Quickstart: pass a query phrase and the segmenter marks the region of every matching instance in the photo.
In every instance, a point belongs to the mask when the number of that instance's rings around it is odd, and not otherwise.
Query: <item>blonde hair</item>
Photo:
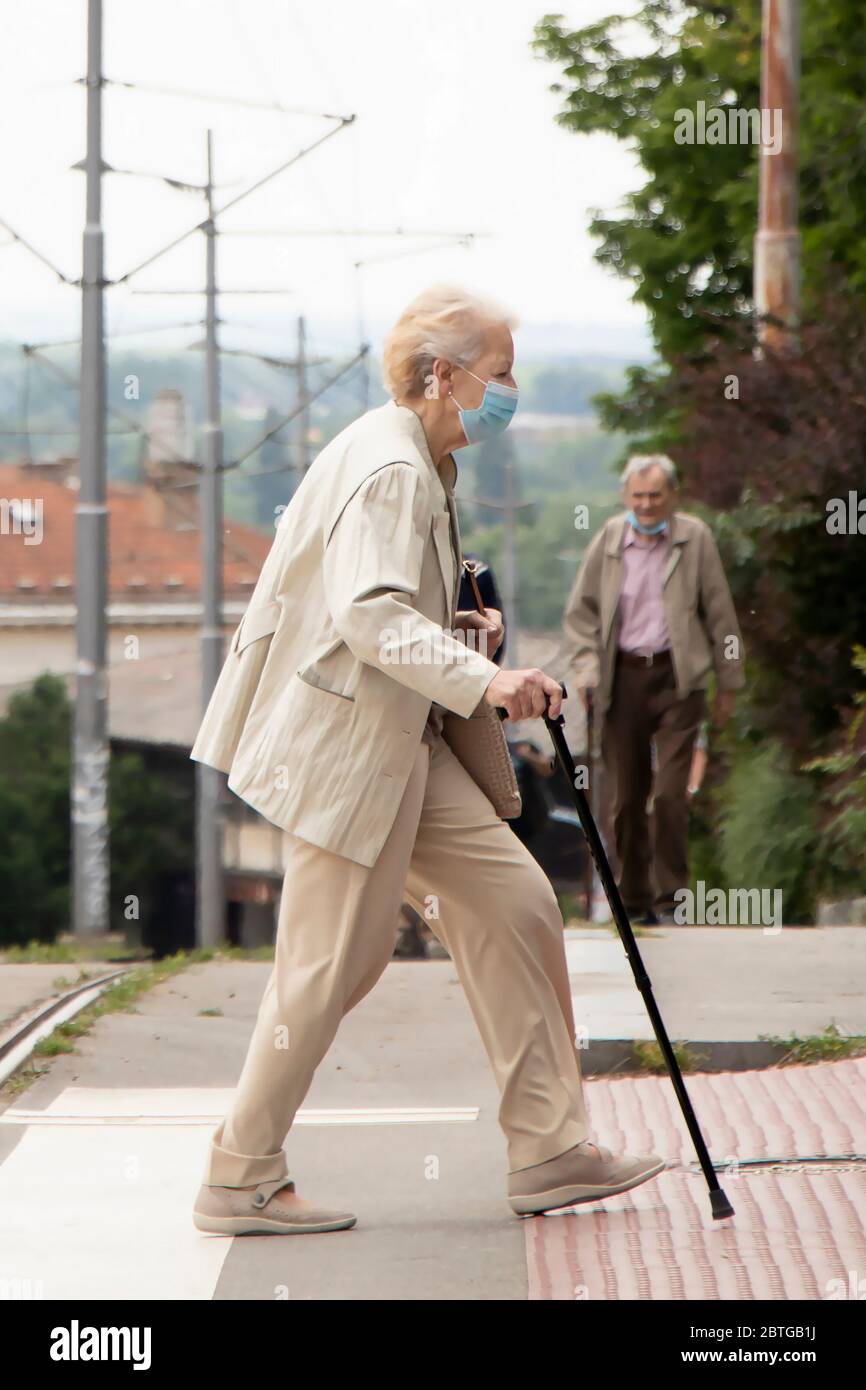
[[[503,324],[514,329],[518,321],[509,311],[493,301],[453,285],[437,284],[426,289],[409,304],[385,338],[383,348],[383,384],[393,397],[422,395],[434,360],[439,357],[464,367],[477,359],[483,348],[485,331],[489,326]]]

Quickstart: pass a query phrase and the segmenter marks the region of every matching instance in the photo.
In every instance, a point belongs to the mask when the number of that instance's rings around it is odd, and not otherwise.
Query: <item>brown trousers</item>
[[[371,869],[291,835],[274,950],[275,958],[230,1111],[211,1136],[204,1183],[243,1187],[288,1173],[283,1141],[344,1016],[373,988],[392,956],[402,901],[409,901],[449,951],[485,1047],[500,1095],[498,1121],[506,1139],[509,1172],[547,1161],[589,1137],[560,909],[550,881],[507,823],[503,821],[440,736],[428,731],[420,745],[394,826]],[[435,1067],[435,1035],[431,1035],[431,1065]]]
[[[672,666],[668,660],[638,667],[617,660],[612,700],[603,722],[602,749],[619,872],[618,885],[628,913],[639,915],[651,909],[673,911],[675,891],[688,886],[688,778],[695,738],[705,710],[705,691],[698,690],[679,700]],[[656,741],[657,767],[653,783],[650,741]],[[652,815],[646,810],[652,792]]]

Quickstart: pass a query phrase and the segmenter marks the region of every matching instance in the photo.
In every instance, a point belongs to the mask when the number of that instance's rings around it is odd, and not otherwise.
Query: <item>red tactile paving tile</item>
[[[660,1153],[669,1170],[629,1193],[524,1221],[530,1299],[581,1300],[825,1300],[835,1296],[857,1297],[856,1281],[866,1280],[866,1162],[797,1164],[798,1159],[866,1153],[866,1058],[847,1061],[761,1071],[686,1076],[686,1084],[713,1162],[727,1165],[717,1176],[736,1212],[733,1218],[716,1222],[711,1218],[707,1187],[668,1077],[585,1082],[593,1138],[615,1150]],[[737,1167],[748,1159],[791,1159],[787,1167]]]

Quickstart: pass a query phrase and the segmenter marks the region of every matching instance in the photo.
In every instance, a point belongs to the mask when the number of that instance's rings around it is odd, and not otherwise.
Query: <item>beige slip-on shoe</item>
[[[665,1161],[657,1155],[637,1156],[626,1154],[615,1157],[609,1149],[589,1141],[584,1141],[554,1159],[508,1174],[508,1198],[513,1211],[519,1215],[528,1215],[600,1199],[628,1190],[655,1176],[665,1168]]]
[[[319,1233],[350,1228],[355,1225],[357,1217],[349,1212],[323,1209],[315,1207],[295,1209],[279,1202],[275,1194],[282,1190],[295,1191],[294,1181],[284,1177],[259,1183],[254,1191],[202,1184],[196,1200],[192,1218],[195,1227],[204,1232],[230,1235]]]

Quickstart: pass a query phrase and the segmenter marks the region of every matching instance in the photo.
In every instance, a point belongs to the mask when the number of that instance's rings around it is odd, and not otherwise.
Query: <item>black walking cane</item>
[[[585,793],[576,783],[576,769],[563,732],[564,719],[561,713],[552,721],[546,712],[543,717],[561,765],[567,776],[578,815],[624,947],[633,971],[635,982],[642,995],[708,1186],[713,1219],[721,1219],[734,1215],[734,1210],[718,1181],[702,1134],[684,1084],[682,1075],[653,995],[650,980],[645,970],[621,896],[611,869]],[[568,696],[564,684],[560,683],[564,700]]]
[[[594,702],[591,688],[587,688],[585,695],[587,758],[588,795],[587,802],[591,810],[593,805],[598,809],[598,799],[596,795],[596,781],[593,755],[594,741]],[[588,856],[586,861],[585,884],[585,916],[587,921],[591,923],[593,919],[593,902],[595,877],[592,858]]]

